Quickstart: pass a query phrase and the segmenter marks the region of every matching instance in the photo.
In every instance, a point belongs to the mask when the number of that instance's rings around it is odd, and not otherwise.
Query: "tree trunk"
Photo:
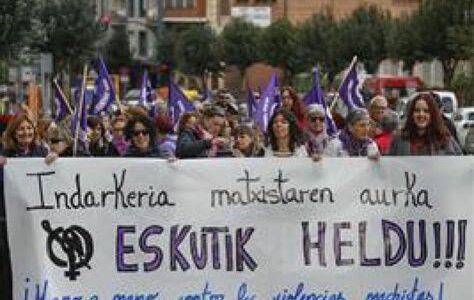
[[[455,71],[459,61],[456,59],[450,58],[452,59],[441,60],[444,74],[443,78],[444,88],[450,88],[451,83],[453,79]]]

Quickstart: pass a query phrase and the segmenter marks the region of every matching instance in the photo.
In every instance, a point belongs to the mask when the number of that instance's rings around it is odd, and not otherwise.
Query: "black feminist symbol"
[[[93,241],[89,232],[80,226],[74,225],[67,228],[59,227],[53,230],[48,220],[43,220],[41,224],[43,228],[48,234],[46,248],[47,246],[47,255],[53,263],[59,267],[68,269],[64,274],[72,281],[76,280],[80,273],[78,270],[84,267],[91,269],[89,262],[93,254]],[[54,251],[53,244],[55,243],[59,244],[60,248],[67,256],[67,260],[61,259]]]

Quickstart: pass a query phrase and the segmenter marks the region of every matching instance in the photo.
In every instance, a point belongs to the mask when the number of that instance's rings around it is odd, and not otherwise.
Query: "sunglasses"
[[[144,136],[149,134],[149,131],[147,130],[136,130],[132,132],[133,136],[139,136],[140,134]]]
[[[63,141],[62,139],[51,139],[51,144],[55,144],[59,143]]]
[[[308,119],[312,122],[314,122],[318,120],[318,121],[323,122],[324,122],[325,118],[323,117],[311,117]]]

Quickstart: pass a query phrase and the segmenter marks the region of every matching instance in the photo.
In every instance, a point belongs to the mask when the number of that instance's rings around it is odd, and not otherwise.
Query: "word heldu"
[[[425,220],[413,221],[408,221],[403,225],[387,220],[381,220],[380,227],[381,236],[367,235],[368,229],[368,221],[359,222],[355,227],[351,222],[337,222],[332,224],[333,230],[333,235],[327,235],[330,225],[323,221],[317,222],[317,226],[313,226],[308,222],[302,222],[304,265],[312,265],[312,259],[311,255],[313,251],[318,253],[319,266],[327,267],[327,249],[333,249],[334,264],[336,267],[356,265],[355,257],[358,257],[358,264],[365,267],[392,266],[399,264],[406,255],[409,267],[420,267],[425,265],[430,253],[429,249],[434,249],[434,254],[431,258],[436,259],[432,265],[436,268],[440,267],[441,253],[441,222],[435,222],[428,227]],[[466,242],[467,220],[458,220],[457,225],[457,246],[456,269],[463,269],[466,251]],[[446,223],[445,239],[446,243],[445,267],[450,269],[453,265],[452,261],[455,251],[455,221],[449,219]],[[381,246],[383,258],[379,255],[370,257],[368,250],[368,238],[376,238]],[[359,247],[356,255],[347,255],[357,244]],[[431,232],[434,239],[434,243],[429,244],[433,239],[428,237]],[[353,236],[351,240],[342,236]],[[312,231],[310,227],[317,227]],[[396,249],[393,245],[399,245]]]
[[[170,227],[168,232],[164,235],[165,229],[159,225],[151,225],[144,229],[140,234],[137,241],[138,247],[124,241],[126,234],[128,241],[136,234],[136,226],[118,226],[116,241],[116,267],[118,272],[138,272],[141,264],[145,273],[155,271],[162,267],[164,258],[168,257],[169,271],[186,271],[193,267],[198,270],[207,269],[224,269],[228,271],[243,271],[246,266],[251,272],[257,268],[257,263],[246,249],[246,245],[250,240],[255,228],[249,227],[236,229],[234,235],[228,227],[207,226],[195,229],[190,225],[175,225]],[[137,257],[143,257],[143,253],[152,255],[152,258],[140,264],[130,262],[136,261]],[[166,256],[163,249],[170,249]],[[166,241],[161,243],[161,238]]]

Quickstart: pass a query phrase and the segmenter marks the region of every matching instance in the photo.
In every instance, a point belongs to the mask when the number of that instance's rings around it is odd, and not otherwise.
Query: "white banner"
[[[158,299],[201,300],[239,299],[313,300],[371,299],[375,300],[474,299],[473,277],[474,157],[400,158],[383,158],[379,162],[352,158],[325,159],[315,164],[308,159],[230,159],[166,161],[147,159],[60,159],[49,167],[40,159],[10,159],[5,170],[6,205],[14,284],[14,299],[21,300],[79,299],[144,300]]]

